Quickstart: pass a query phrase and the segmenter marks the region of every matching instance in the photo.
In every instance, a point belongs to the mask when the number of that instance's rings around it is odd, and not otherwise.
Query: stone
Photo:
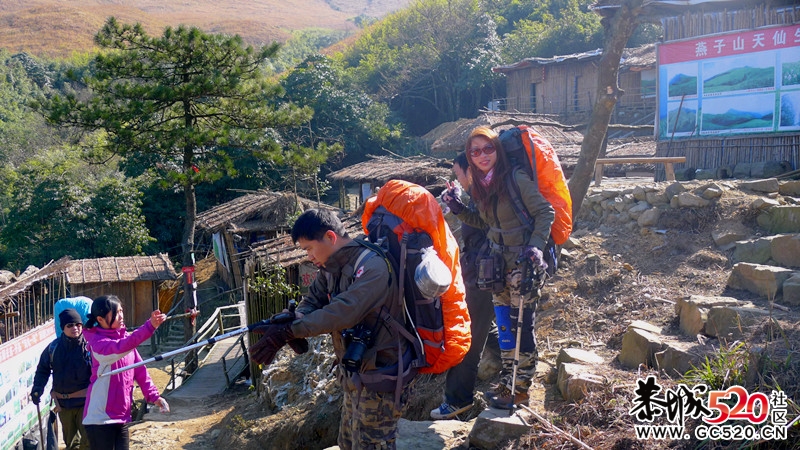
[[[666,372],[668,376],[682,375],[691,369],[700,365],[706,355],[712,353],[713,347],[705,347],[696,343],[678,342],[665,342],[665,349],[655,354],[655,357],[658,369]]]
[[[734,262],[743,262],[755,264],[765,264],[771,259],[772,253],[771,238],[759,238],[759,239],[744,241],[736,241],[734,252],[732,257]]]
[[[637,222],[640,227],[651,227],[657,224],[660,217],[661,213],[660,209],[656,208],[651,208],[641,213],[638,218]]]
[[[717,177],[717,169],[697,169],[695,173],[695,179],[700,180],[706,180],[713,179]]]
[[[695,208],[696,207],[706,207],[712,203],[708,200],[707,200],[689,192],[682,192],[677,196],[678,202],[679,207]]]
[[[659,336],[650,332],[636,328],[629,328],[623,337],[622,346],[618,358],[621,364],[625,367],[632,369],[638,369],[640,364],[644,364],[649,367],[654,367],[655,362],[654,357],[655,353],[662,350],[663,345]]]
[[[701,197],[707,200],[711,200],[719,198],[723,195],[723,189],[716,187],[709,187],[702,192]]]
[[[712,307],[708,313],[708,319],[706,325],[706,334],[717,337],[721,339],[727,339],[728,343],[738,340],[744,339],[752,335],[760,326],[766,318],[770,315],[769,311],[753,307]]]
[[[720,221],[710,233],[714,242],[718,247],[726,247],[738,241],[744,240],[749,234],[749,229],[740,222],[738,221]]]
[[[586,392],[601,390],[605,381],[604,377],[596,374],[591,366],[573,363],[563,363],[559,365],[557,385],[562,396],[568,402],[579,400],[586,396]]]
[[[786,267],[800,267],[800,234],[784,234],[773,236],[771,240],[771,256],[774,261],[780,265]]]
[[[706,324],[708,311],[715,306],[741,306],[743,303],[731,297],[726,297],[718,296],[712,297],[696,295],[691,296],[678,299],[675,305],[675,312],[679,320],[679,328],[683,334],[690,337],[694,337],[698,334],[704,332]]]
[[[556,364],[557,366],[563,363],[575,363],[592,365],[590,364],[600,364],[604,363],[604,359],[595,353],[577,348],[562,348],[559,353],[556,359]]]
[[[765,210],[775,206],[780,206],[780,203],[776,200],[767,198],[759,197],[752,202],[751,205],[752,208],[758,210]]]
[[[771,234],[790,233],[800,233],[800,205],[782,205],[770,208],[757,217],[757,221],[759,225],[768,230]]]
[[[665,190],[665,194],[670,198],[675,196],[681,193],[686,191],[686,187],[682,183],[678,182],[674,182],[667,186]]]
[[[782,303],[793,306],[797,306],[800,305],[800,273],[796,272],[783,283],[783,294]]]
[[[750,181],[743,181],[739,183],[739,189],[746,189],[754,192],[767,193],[779,192],[779,186],[777,178],[768,178],[766,179],[762,179]]]
[[[750,163],[737,163],[734,168],[733,174],[733,178],[750,178],[751,174],[752,164]]]
[[[646,202],[646,192],[647,192],[644,188],[640,186],[637,186],[633,188],[632,194],[635,199],[640,202]]]
[[[669,197],[665,193],[653,192],[646,192],[646,200],[649,204],[654,205],[664,205],[669,204]]]
[[[784,181],[779,183],[779,194],[786,196],[796,196],[794,197],[800,196],[800,180],[790,180],[788,181]]]
[[[655,334],[661,334],[662,328],[645,321],[639,320],[633,320],[628,326],[628,330],[635,328],[643,330]]]
[[[530,428],[516,415],[509,416],[508,411],[489,408],[481,413],[475,420],[469,435],[469,447],[473,448],[490,450],[499,448],[509,440],[516,439],[529,432]],[[397,448],[415,448],[413,447],[401,447],[399,441]],[[439,442],[439,449],[446,448]]]
[[[731,288],[745,290],[772,299],[781,292],[783,284],[794,272],[790,269],[772,266],[755,264],[741,262],[735,264],[727,282],[727,286]]]
[[[753,163],[751,170],[751,176],[754,178],[768,178],[775,177],[791,170],[792,170],[792,166],[790,162],[786,161],[778,161],[771,160],[767,161],[764,161]]]

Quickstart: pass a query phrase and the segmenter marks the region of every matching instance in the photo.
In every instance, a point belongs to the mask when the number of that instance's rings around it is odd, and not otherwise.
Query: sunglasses
[[[74,327],[82,327],[82,324],[80,323],[69,323],[65,325],[66,328],[70,328],[70,329]]]
[[[469,151],[470,156],[474,158],[480,156],[481,153],[488,155],[492,154],[496,151],[495,147],[491,144],[487,144],[487,145],[481,148],[471,148]]]

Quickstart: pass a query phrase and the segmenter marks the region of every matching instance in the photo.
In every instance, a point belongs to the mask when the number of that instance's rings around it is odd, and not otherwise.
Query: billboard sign
[[[658,132],[659,140],[675,137],[713,137],[746,133],[769,133],[800,130],[800,24],[707,36],[683,41],[658,45],[658,93],[659,99]]]

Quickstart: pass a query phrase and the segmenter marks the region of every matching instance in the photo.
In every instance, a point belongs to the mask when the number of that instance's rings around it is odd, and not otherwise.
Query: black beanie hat
[[[62,311],[59,315],[60,326],[62,330],[65,328],[66,324],[73,323],[82,323],[81,316],[75,309],[69,308]]]

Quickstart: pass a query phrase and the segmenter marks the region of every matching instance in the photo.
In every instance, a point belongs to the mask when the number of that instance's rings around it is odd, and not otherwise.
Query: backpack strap
[[[60,339],[61,338],[58,338],[51,342],[48,346],[48,354],[49,352],[51,371],[53,367],[53,365],[55,351],[58,346]]]

